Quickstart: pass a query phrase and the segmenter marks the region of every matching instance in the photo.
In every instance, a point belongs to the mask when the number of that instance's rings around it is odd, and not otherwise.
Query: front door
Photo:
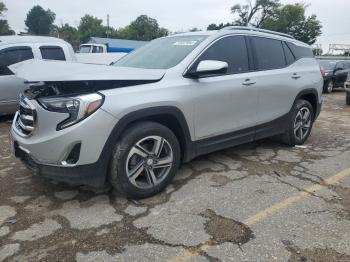
[[[220,135],[233,133],[240,130],[250,128],[251,139],[253,139],[254,127],[256,120],[257,91],[251,74],[249,71],[250,67],[249,63],[247,46],[245,37],[237,35],[235,36],[226,36],[213,43],[197,60],[191,68],[197,68],[200,61],[209,60],[214,60],[227,62],[229,67],[227,73],[219,75],[209,75],[196,79],[189,79],[190,83],[194,91],[194,118],[195,134],[196,140],[215,137]]]

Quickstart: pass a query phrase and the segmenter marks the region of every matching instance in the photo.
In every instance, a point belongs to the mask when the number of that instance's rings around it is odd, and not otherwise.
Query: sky
[[[50,9],[56,13],[56,24],[68,23],[72,25],[77,26],[81,17],[86,14],[90,14],[103,19],[105,24],[108,13],[110,16],[110,25],[117,28],[126,26],[139,15],[145,14],[156,19],[161,26],[173,31],[185,31],[193,27],[204,29],[211,23],[231,22],[234,18],[230,12],[230,7],[237,3],[245,3],[245,0],[117,0],[19,0],[2,0],[8,8],[6,16],[12,29],[18,32],[25,30],[25,26],[24,21],[29,10],[35,5],[40,5],[45,9]],[[350,0],[293,0],[280,0],[283,4],[300,2],[309,4],[307,11],[307,15],[316,14],[323,26],[323,35],[319,38],[317,43],[321,44],[326,53],[330,43],[339,44],[350,44]]]

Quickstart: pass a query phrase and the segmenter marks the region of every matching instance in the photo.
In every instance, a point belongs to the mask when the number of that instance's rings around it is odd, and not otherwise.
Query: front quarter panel
[[[181,111],[187,123],[190,134],[192,140],[194,140],[193,119],[193,98],[191,88],[187,85],[185,80],[181,75],[177,77],[175,72],[170,72],[161,80],[155,83],[129,87],[101,91],[105,96],[105,101],[102,107],[105,111],[111,113],[116,119],[121,119],[131,113],[137,111],[157,107],[173,107]],[[161,110],[158,114],[162,114]]]

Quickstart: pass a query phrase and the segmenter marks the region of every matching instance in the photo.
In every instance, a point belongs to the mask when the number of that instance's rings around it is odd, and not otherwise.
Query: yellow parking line
[[[242,223],[248,226],[251,226],[281,210],[285,209],[294,203],[298,202],[302,199],[308,197],[312,193],[317,192],[328,186],[336,183],[348,176],[350,176],[350,168],[345,170],[344,170],[337,174],[333,176],[326,179],[323,184],[318,184],[304,188],[302,191],[263,210],[262,210],[246,219]],[[189,261],[192,256],[199,254],[202,250],[203,252],[211,246],[211,241],[207,241],[198,247],[191,250],[187,250],[183,252],[176,257],[169,261],[175,262]]]

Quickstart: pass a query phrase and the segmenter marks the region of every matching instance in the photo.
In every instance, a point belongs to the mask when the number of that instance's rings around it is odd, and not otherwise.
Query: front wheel
[[[180,163],[180,147],[177,138],[170,129],[160,124],[152,122],[142,122],[131,126],[125,131],[120,140],[115,147],[111,164],[109,178],[112,186],[123,193],[128,197],[133,198],[143,198],[151,196],[163,190],[169,184],[176,173]]]
[[[308,101],[300,99],[301,100],[297,100],[292,110],[291,115],[290,123],[289,123],[287,131],[284,135],[283,141],[287,144],[291,146],[300,145],[304,144],[310,135],[312,129],[314,118],[314,114],[312,105]]]

